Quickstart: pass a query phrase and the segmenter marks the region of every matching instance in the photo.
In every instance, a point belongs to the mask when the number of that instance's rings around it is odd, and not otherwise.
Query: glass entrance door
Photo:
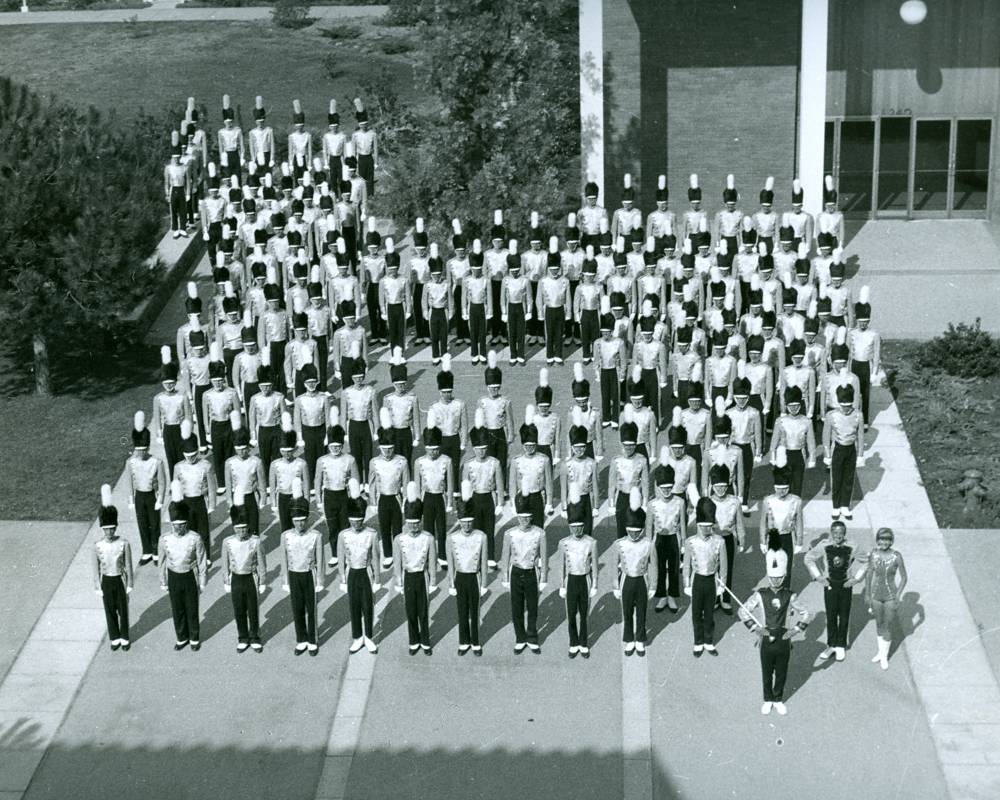
[[[918,119],[914,127],[913,158],[910,213],[912,217],[984,217],[988,211],[992,121],[988,119],[949,119]]]
[[[952,120],[937,120],[917,119],[915,126],[914,160],[912,174],[912,190],[911,213],[914,217],[946,216],[949,208],[949,175],[952,158],[951,144]]]
[[[955,126],[955,143],[952,164],[953,189],[951,203],[952,216],[986,217],[989,207],[989,186],[992,134],[992,119],[957,119]]]
[[[840,207],[846,217],[867,219],[871,216],[873,208],[873,192],[875,141],[875,120],[846,119],[839,122],[839,145],[835,162],[834,174],[837,179]]]
[[[909,179],[911,144],[911,117],[884,117],[879,120],[879,148],[878,155],[876,216],[881,217],[906,216],[909,208]]]

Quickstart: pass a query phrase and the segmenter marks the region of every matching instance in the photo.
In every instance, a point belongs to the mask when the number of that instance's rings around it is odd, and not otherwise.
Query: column
[[[591,179],[599,186],[601,202],[605,202],[604,193],[604,126],[603,33],[603,0],[579,0],[580,97],[582,183]]]
[[[824,142],[826,110],[827,50],[828,28],[828,0],[802,0],[800,67],[798,87],[798,117],[796,173],[802,184],[804,195],[804,209],[814,215],[822,210]]]

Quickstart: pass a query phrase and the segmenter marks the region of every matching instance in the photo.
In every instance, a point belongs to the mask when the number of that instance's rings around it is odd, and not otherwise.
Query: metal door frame
[[[993,200],[996,196],[994,165],[996,157],[997,121],[996,115],[985,114],[953,115],[952,131],[951,162],[949,168],[949,218],[982,219],[989,219],[993,205]],[[958,123],[966,121],[989,121],[991,126],[990,131],[988,164],[986,169],[988,183],[987,190],[986,207],[983,211],[975,210],[954,210],[954,182],[956,169],[957,147],[957,133]]]
[[[908,190],[907,219],[935,219],[949,218],[952,212],[953,204],[954,173],[956,145],[956,118],[949,115],[917,115],[912,116],[908,184]],[[914,210],[915,172],[915,166],[918,123],[924,121],[946,121],[950,123],[949,132],[948,155],[946,169],[945,209],[940,210],[924,211]]]

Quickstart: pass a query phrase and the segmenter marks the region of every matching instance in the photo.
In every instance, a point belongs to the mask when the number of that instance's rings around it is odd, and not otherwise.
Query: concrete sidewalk
[[[270,6],[202,8],[167,7],[157,3],[152,6],[140,9],[103,10],[93,11],[54,11],[0,12],[0,26],[69,23],[111,23],[128,21],[134,17],[140,22],[221,21],[239,21],[270,20],[272,10]],[[385,5],[348,5],[344,6],[312,6],[309,15],[317,21],[336,21],[354,18],[374,18],[383,15],[389,7]]]

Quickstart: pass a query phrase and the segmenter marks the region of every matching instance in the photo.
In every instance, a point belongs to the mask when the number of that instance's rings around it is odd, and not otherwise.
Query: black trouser
[[[316,464],[318,460],[324,453],[326,449],[324,442],[326,430],[325,425],[309,426],[302,424],[301,431],[304,445],[303,458],[306,463],[311,486],[316,486]]]
[[[470,303],[469,312],[470,351],[473,358],[486,356],[487,323],[484,304]]]
[[[259,605],[257,584],[251,574],[238,574],[234,573],[231,577],[231,596],[238,636],[238,642],[242,644],[260,644],[259,621]],[[303,573],[290,573],[290,575],[298,575]]]
[[[423,314],[422,298],[424,289],[424,285],[418,281],[413,284],[412,296],[413,304],[413,316],[414,332],[415,338],[423,339],[429,336],[428,326]]]
[[[563,358],[564,326],[566,321],[565,310],[562,306],[545,308],[546,358]]]
[[[856,470],[856,448],[855,444],[845,445],[835,442],[831,459],[831,484],[832,504],[834,509],[849,508],[851,500]]]
[[[608,421],[617,421],[620,415],[620,386],[617,369],[601,369],[600,376],[600,383],[602,407],[602,419]]]
[[[274,391],[283,395],[286,389],[284,368],[285,352],[287,340],[273,341],[268,342],[271,365],[275,365],[272,371],[273,375],[273,387]]]
[[[448,316],[446,308],[430,308],[429,332],[433,359],[440,359],[448,350]]]
[[[617,535],[618,539],[624,538],[627,534],[625,526],[625,522],[629,506],[629,491],[620,490],[617,495],[615,505],[615,519]]]
[[[301,572],[289,571],[288,576],[291,603],[297,644],[317,644],[316,633],[316,597],[314,577],[311,571]]]
[[[648,591],[645,576],[625,576],[621,591],[621,597],[624,623],[623,628],[623,643],[636,642],[644,643],[646,639],[646,616],[648,600]]]
[[[566,609],[569,632],[569,647],[589,647],[588,628],[590,579],[588,575],[577,575],[571,574],[567,576],[566,595]]]
[[[675,598],[680,597],[680,577],[681,555],[677,535],[672,533],[662,533],[656,536],[657,582],[655,596],[659,598],[669,596]]]
[[[210,222],[208,228],[208,234],[209,238],[207,243],[207,247],[209,258],[209,263],[213,265],[216,264],[216,256],[219,244],[222,238],[222,220],[214,222]]]
[[[783,638],[784,630],[777,629],[773,630],[774,641],[767,635],[762,637],[760,645],[760,658],[762,671],[763,697],[766,702],[782,702],[784,686],[786,678],[791,649],[791,641]]]
[[[392,430],[392,437],[395,447],[395,454],[404,457],[412,475],[413,461],[413,432],[409,427],[405,428],[398,428],[394,427]]]
[[[443,494],[429,492],[425,492],[423,496],[423,507],[422,520],[423,530],[431,534],[435,539],[438,558],[445,558],[445,551],[447,528],[447,517],[445,509],[445,502]]]
[[[688,380],[677,379],[677,388],[673,402],[673,406],[678,406],[682,409],[687,408],[687,400],[690,394],[691,388],[691,382]]]
[[[824,589],[824,604],[827,617],[827,647],[846,647],[852,598],[852,589],[841,580],[829,579],[830,586]]]
[[[741,505],[749,505],[749,500],[750,488],[754,462],[753,448],[750,443],[737,443],[741,450],[743,470],[743,487],[741,501]]]
[[[685,454],[691,456],[695,463],[695,474],[696,486],[700,488],[702,484],[702,446],[698,444],[686,444],[685,449]]]
[[[370,577],[368,569],[350,568],[347,577],[347,589],[349,600],[352,638],[356,640],[363,637],[372,638],[373,632],[373,621],[374,599]]]
[[[222,165],[221,152],[220,159],[219,169],[220,177],[227,179],[233,175],[241,177],[241,161],[238,149],[224,151],[226,155],[226,163]]]
[[[591,502],[591,496],[589,490],[585,491],[581,485],[580,504],[584,518],[583,522],[585,535],[593,536],[593,508]],[[596,474],[592,480],[597,480]]]
[[[170,190],[169,203],[171,226],[172,231],[184,230],[186,225],[187,217],[187,206],[184,186],[173,186]]]
[[[222,352],[226,370],[227,382],[233,374],[233,367],[236,356],[243,350],[242,345],[239,349],[227,348],[223,348]]]
[[[593,344],[600,336],[599,312],[595,309],[583,309],[579,325],[582,341],[582,347],[583,359],[590,361],[593,357]]]
[[[379,283],[371,281],[367,284],[366,291],[366,304],[368,312],[370,333],[372,339],[376,341],[386,337],[385,323],[381,316],[381,311],[379,303]],[[350,385],[350,375],[341,375],[346,385]]]
[[[716,575],[704,575],[695,573],[692,585],[692,599],[691,606],[695,645],[714,644],[714,612],[716,596]]]
[[[545,522],[545,505],[542,492],[538,491],[524,495],[528,511],[531,516],[531,524],[544,530]]]
[[[794,551],[794,541],[792,533],[779,533],[781,548],[787,555],[787,570],[783,581],[782,586],[791,589],[791,584],[793,567]]]
[[[502,281],[490,278],[490,286],[493,314],[490,323],[490,329],[491,337],[495,338],[499,338],[503,336],[505,332],[502,324],[500,311],[501,307],[500,301]]]
[[[347,502],[348,494],[346,490],[333,490],[325,489],[323,493],[324,509],[328,531],[328,536],[331,552],[331,557],[337,557],[337,543],[340,532],[346,529],[349,525],[347,510]]]
[[[281,433],[280,425],[269,426],[259,425],[257,432],[258,453],[261,460],[266,482],[270,480],[271,463],[281,454],[279,448]]]
[[[374,189],[375,173],[373,154],[365,154],[359,153],[357,156],[357,174],[366,181],[367,197],[374,197],[375,193]]]
[[[467,321],[462,318],[462,283],[457,281],[453,289],[454,315],[453,321],[456,339],[463,340],[469,338],[469,326]]]
[[[220,487],[225,485],[225,463],[227,459],[234,455],[232,426],[228,419],[222,421],[212,420],[210,427],[212,439],[212,460],[217,482]]]
[[[737,547],[736,536],[731,532],[722,532],[722,536],[725,547],[725,554],[727,566],[727,571],[726,586],[731,592],[733,584],[733,579],[735,556]],[[719,600],[727,603],[731,602],[730,597],[724,594]],[[791,570],[791,557],[789,557],[788,568],[789,574]]]
[[[373,443],[369,421],[350,420],[348,426],[348,442],[351,454],[355,461],[359,471],[361,485],[367,484],[369,477],[369,468],[373,452]]]
[[[505,488],[510,492],[509,482],[508,461],[508,443],[504,429],[488,429],[488,454],[499,461]]]
[[[405,307],[401,302],[396,304],[388,304],[386,308],[388,337],[390,348],[400,347],[405,350]]]
[[[641,383],[643,391],[644,405],[652,409],[658,429],[661,412],[660,412],[659,389],[658,373],[656,369],[642,369],[641,376]]]
[[[526,358],[526,324],[524,308],[523,304],[508,304],[508,327],[510,351],[510,359],[521,358]]]
[[[513,624],[516,643],[521,644],[525,643],[538,644],[537,620],[539,593],[537,575],[535,569],[524,569],[513,565],[510,572],[510,598]],[[527,621],[525,625],[525,612],[527,612]]]
[[[418,645],[430,647],[429,628],[429,603],[427,586],[424,572],[408,572],[404,573],[403,589],[405,610],[408,628],[409,646],[414,647]]]
[[[451,458],[452,490],[454,494],[459,494],[461,483],[459,479],[461,456],[461,450],[460,437],[457,435],[443,435],[441,438],[441,454]],[[443,556],[444,551],[439,549],[439,555]]]
[[[567,337],[571,339],[580,337],[580,325],[572,317],[566,323],[566,327]],[[569,307],[572,315],[572,310],[575,306],[575,296],[580,280],[569,280],[569,286],[570,292]]]
[[[318,390],[322,391],[326,390],[328,383],[328,373],[329,347],[327,335],[317,335],[312,337],[316,345],[319,365],[318,370],[320,384]]]
[[[211,560],[211,550],[210,533],[211,529],[206,502],[203,495],[193,497],[185,497],[184,500],[188,507],[189,513],[188,528],[197,533],[201,539],[208,559]]]
[[[121,639],[129,640],[129,618],[127,594],[124,579],[120,576],[102,576],[101,583],[102,597],[109,637],[112,643]]]
[[[340,379],[342,389],[352,385],[352,374],[356,360],[342,354],[339,366],[341,376]],[[356,361],[361,361],[360,357]]]
[[[328,159],[328,179],[330,187],[339,186],[343,176],[343,170],[342,159],[340,155],[333,155],[331,154]],[[265,163],[270,163],[269,154],[265,154]]]
[[[190,640],[196,642],[200,641],[199,599],[199,590],[194,572],[178,573],[168,570],[167,578],[168,590],[177,642],[184,643]]]
[[[345,242],[345,248],[352,271],[357,268],[358,262],[358,247],[357,234],[354,226],[344,226],[340,233]]]
[[[861,409],[865,426],[869,424],[870,395],[871,391],[871,367],[869,361],[858,361],[856,360],[852,362],[852,372],[858,377],[860,386]]]
[[[278,492],[277,502],[279,522],[279,534],[291,529],[293,526],[291,514],[291,503],[292,495]]]
[[[205,385],[194,385],[194,396],[195,414],[198,438],[199,447],[207,447],[207,443],[205,423],[203,408],[203,395],[211,387],[210,383]]]
[[[253,396],[259,393],[259,384],[255,382],[247,382],[243,384],[243,412],[248,418],[250,405]]]
[[[187,226],[194,226],[196,223],[196,216],[195,212],[199,209],[203,191],[199,188],[201,184],[201,180],[196,180],[192,182],[190,201],[189,199],[185,204],[186,208]]]
[[[802,492],[805,468],[805,460],[801,450],[786,449],[788,474],[790,490],[792,494],[802,497]]]
[[[486,534],[488,560],[496,561],[495,546],[495,512],[494,497],[493,493],[483,493],[475,492],[470,502],[473,519],[473,529],[482,531]]]
[[[390,558],[393,551],[392,544],[394,539],[402,530],[402,511],[397,495],[379,495],[377,510],[378,522],[380,531],[383,555],[384,558]]]
[[[455,572],[454,583],[457,594],[456,601],[457,605],[459,645],[480,647],[479,625],[480,590],[479,586],[478,573]]]
[[[183,459],[181,438],[180,431],[180,425],[164,424],[162,432],[164,452],[167,464],[167,476],[169,480],[173,479],[174,466]]]
[[[544,336],[544,320],[536,313],[534,313],[531,321],[527,326],[527,334],[533,336],[540,338]],[[529,302],[532,308],[535,309],[535,302],[538,295],[538,291],[539,281],[530,280],[530,293]]]
[[[260,534],[260,530],[259,511],[256,494],[255,492],[249,492],[244,497],[244,506],[247,522],[248,530],[251,536]]]
[[[157,495],[154,491],[136,491],[134,495],[135,512],[142,548],[142,556],[155,556],[158,552],[158,543],[160,535],[161,513],[155,507]]]

